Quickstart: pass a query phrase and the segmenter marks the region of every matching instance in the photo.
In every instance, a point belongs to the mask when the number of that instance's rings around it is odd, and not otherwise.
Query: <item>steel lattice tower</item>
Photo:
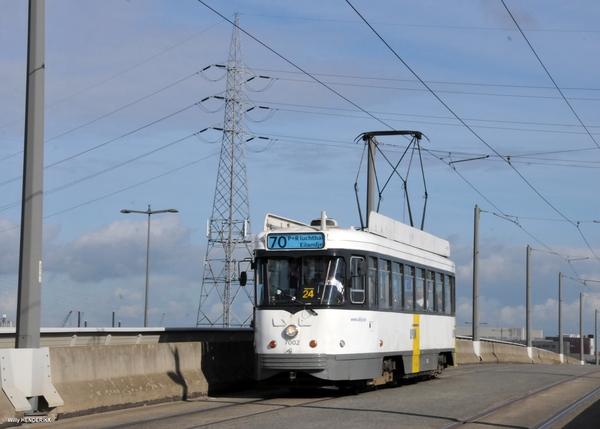
[[[203,325],[228,327],[233,326],[244,326],[251,319],[251,312],[244,320],[240,320],[233,312],[233,306],[239,294],[252,304],[252,289],[251,285],[244,287],[240,286],[238,278],[238,261],[247,260],[251,256],[250,217],[246,167],[244,116],[244,99],[243,88],[245,73],[242,58],[238,16],[236,15],[228,62],[226,68],[227,74],[223,133],[212,214],[207,226],[208,241],[197,321],[197,326]],[[222,305],[223,313],[217,316],[213,309],[220,301]]]

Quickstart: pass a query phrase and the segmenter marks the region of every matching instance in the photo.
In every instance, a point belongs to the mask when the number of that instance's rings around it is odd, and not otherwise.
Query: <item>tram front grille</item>
[[[260,355],[258,356],[261,368],[266,369],[291,370],[324,370],[327,366],[327,357],[323,354],[308,355],[292,354],[284,354],[280,355]]]

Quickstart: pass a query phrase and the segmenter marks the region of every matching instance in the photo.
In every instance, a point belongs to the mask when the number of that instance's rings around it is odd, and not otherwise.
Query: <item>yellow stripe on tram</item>
[[[412,343],[413,352],[412,357],[412,373],[416,373],[420,371],[420,314],[414,314],[413,317],[412,334],[413,332]]]

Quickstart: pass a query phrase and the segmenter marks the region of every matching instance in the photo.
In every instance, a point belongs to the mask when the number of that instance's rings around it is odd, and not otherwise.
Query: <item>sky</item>
[[[550,336],[558,333],[558,274],[563,273],[563,332],[579,333],[580,297],[583,293],[585,333],[593,333],[594,309],[600,309],[600,218],[598,198],[600,160],[600,29],[600,9],[595,1],[438,0],[422,1],[282,1],[46,0],[44,196],[42,326],[76,326],[78,310],[90,327],[110,327],[113,312],[124,327],[143,325],[146,255],[147,215],[121,213],[122,208],[142,211],[175,208],[179,212],[152,215],[149,309],[149,326],[196,326],[207,242],[205,225],[212,212],[221,139],[224,116],[222,100],[226,82],[224,69],[231,45],[234,15],[238,13],[246,76],[262,76],[244,85],[244,100],[252,109],[243,119],[248,136],[256,136],[245,147],[252,234],[260,231],[267,212],[309,223],[324,211],[344,227],[361,225],[353,184],[358,183],[360,208],[365,207],[364,145],[355,139],[364,131],[413,130],[422,132],[422,174],[418,155],[401,157],[409,142],[402,137],[381,137],[380,183],[393,176],[379,203],[381,213],[408,223],[410,218],[401,183],[386,163],[399,163],[398,172],[406,180],[412,214],[419,228],[426,201],[424,230],[450,241],[457,277],[457,326],[463,326],[472,319],[474,207],[481,208],[479,246],[480,321],[492,327],[525,326],[526,248],[531,245],[532,326]],[[0,0],[0,313],[16,320],[23,160],[27,38],[27,1]],[[235,311],[250,312],[246,303]]]

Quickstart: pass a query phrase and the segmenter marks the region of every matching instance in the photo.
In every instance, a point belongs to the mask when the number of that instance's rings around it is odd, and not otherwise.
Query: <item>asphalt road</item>
[[[60,419],[51,423],[23,425],[23,427],[43,427],[47,429],[86,428],[201,428],[208,427],[216,429],[231,428],[259,429],[270,428],[303,429],[332,427],[379,429],[400,428],[446,428],[480,412],[545,387],[550,388],[532,397],[496,411],[477,423],[467,423],[467,427],[482,427],[531,428],[539,421],[600,387],[600,368],[595,366],[557,365],[474,365],[448,369],[439,377],[425,381],[408,383],[395,387],[368,391],[355,395],[341,395],[337,391],[326,389],[291,390],[285,389],[260,389],[182,402],[155,405],[73,418]],[[571,414],[553,425],[552,429],[597,427],[600,410],[600,396],[596,395],[591,397]],[[564,384],[550,387],[555,384],[567,380]]]

